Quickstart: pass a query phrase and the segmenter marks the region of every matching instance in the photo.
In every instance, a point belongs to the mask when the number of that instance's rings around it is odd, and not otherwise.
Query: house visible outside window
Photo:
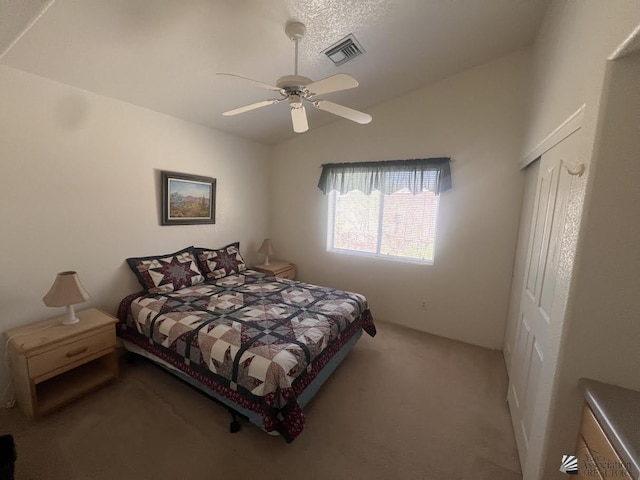
[[[355,164],[325,164],[319,187],[329,194],[329,208],[327,238],[327,247],[329,251],[349,253],[432,264],[434,259],[439,199],[439,192],[450,188],[449,159],[426,159],[384,162],[366,162]]]

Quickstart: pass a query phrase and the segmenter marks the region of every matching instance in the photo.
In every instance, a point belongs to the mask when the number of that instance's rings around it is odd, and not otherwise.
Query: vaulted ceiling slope
[[[215,73],[229,72],[274,84],[279,77],[294,73],[294,45],[284,32],[285,23],[294,19],[305,23],[308,32],[300,42],[299,73],[315,80],[339,73],[348,73],[360,81],[359,88],[327,95],[326,99],[363,111],[374,105],[528,45],[534,40],[548,0],[65,0],[0,0],[0,63],[50,79],[264,143],[275,143],[294,136],[286,102],[232,117],[222,117],[222,111],[270,98],[272,93]],[[320,52],[352,32],[367,53],[337,67]],[[325,112],[309,109],[310,129],[332,121],[346,121]]]

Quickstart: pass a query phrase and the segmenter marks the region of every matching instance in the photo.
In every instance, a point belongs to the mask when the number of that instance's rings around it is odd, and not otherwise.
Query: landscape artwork
[[[208,224],[215,223],[215,195],[216,179],[207,177],[162,171],[162,225]]]

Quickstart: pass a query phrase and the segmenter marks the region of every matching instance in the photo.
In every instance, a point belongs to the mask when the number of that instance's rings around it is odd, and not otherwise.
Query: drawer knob
[[[87,346],[84,346],[68,352],[66,353],[66,357],[70,358],[76,356],[85,352],[89,349],[88,348]]]

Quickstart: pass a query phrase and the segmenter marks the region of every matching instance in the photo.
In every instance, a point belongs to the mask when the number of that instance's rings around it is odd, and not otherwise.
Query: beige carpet
[[[16,480],[215,479],[437,479],[512,480],[521,478],[512,429],[505,400],[507,380],[501,353],[378,322],[378,336],[373,339],[365,335],[306,409],[306,429],[291,445],[244,422],[240,433],[228,434],[229,416],[226,410],[160,369],[143,360],[131,365],[122,364],[121,379],[37,421],[27,421],[17,409],[0,411],[0,434],[13,433],[17,446]]]

